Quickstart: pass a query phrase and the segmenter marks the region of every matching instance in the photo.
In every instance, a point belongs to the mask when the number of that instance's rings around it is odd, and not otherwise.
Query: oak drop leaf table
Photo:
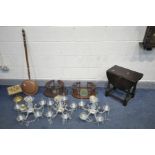
[[[115,65],[106,71],[107,76],[108,80],[108,84],[105,92],[105,96],[112,96],[122,101],[124,106],[126,106],[129,100],[135,96],[136,87],[137,83],[143,76],[143,74],[132,70]],[[118,89],[124,92],[125,92],[125,98],[123,99],[119,98],[119,97],[112,94],[112,91],[116,89]]]

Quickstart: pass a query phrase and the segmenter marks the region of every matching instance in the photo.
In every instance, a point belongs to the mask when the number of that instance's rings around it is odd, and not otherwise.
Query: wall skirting
[[[140,81],[137,86],[137,88],[150,89],[155,89],[155,81]],[[0,81],[0,85],[12,85],[21,84],[23,80],[24,79],[1,79]],[[92,81],[94,80],[90,81],[95,83],[97,87],[106,87],[107,81]],[[64,79],[65,86],[69,86],[67,87],[74,85],[72,84],[78,81],[77,79],[77,81],[65,80]],[[35,80],[38,82],[39,86],[44,86],[45,84],[48,80],[45,80],[41,79],[39,80]],[[81,83],[85,84],[87,81],[81,81]]]

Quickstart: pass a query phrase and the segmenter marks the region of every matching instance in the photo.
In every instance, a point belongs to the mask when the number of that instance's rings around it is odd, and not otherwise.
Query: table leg
[[[110,87],[110,83],[109,81],[107,87],[105,91],[105,96],[109,96],[111,91],[114,89]]]
[[[135,95],[136,87],[137,84],[136,83],[133,87],[131,94],[132,94],[132,99]]]
[[[134,85],[134,87],[130,88],[127,92],[125,99],[123,101],[123,105],[126,106],[129,100],[134,97],[134,93],[136,88]]]

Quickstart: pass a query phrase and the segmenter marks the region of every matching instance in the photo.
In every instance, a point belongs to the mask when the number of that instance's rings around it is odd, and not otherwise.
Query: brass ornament
[[[17,103],[21,103],[19,102],[23,101],[23,97],[18,95],[19,96],[15,96],[13,99],[14,102]]]
[[[11,86],[7,88],[8,95],[14,95],[22,92],[22,89],[20,85],[14,85],[16,86]]]

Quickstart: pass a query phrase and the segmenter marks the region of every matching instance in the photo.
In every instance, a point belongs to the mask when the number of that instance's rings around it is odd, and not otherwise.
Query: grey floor
[[[81,111],[77,110],[74,114],[72,120],[71,120],[67,123],[63,125],[61,120],[58,116],[54,121],[52,125],[49,125],[46,119],[45,118],[41,119],[38,121],[31,124],[27,127],[23,124],[19,124],[16,120],[17,113],[16,112],[13,108],[14,103],[12,101],[12,97],[7,96],[6,86],[0,86],[0,128],[3,129],[49,129],[47,128],[54,129],[144,129],[154,129],[155,127],[155,90],[147,89],[137,89],[135,98],[130,100],[127,106],[125,107],[118,101],[110,97],[105,97],[104,94],[104,88],[97,88],[98,96],[100,100],[100,104],[103,105],[106,103],[110,104],[111,109],[109,117],[110,120],[105,122],[105,123],[100,125],[84,122],[80,120],[78,116]],[[35,102],[38,102],[41,97],[43,97],[43,93],[44,89],[42,86],[39,90],[39,92],[35,97]],[[74,99],[70,94],[70,101],[75,100],[78,104],[79,100],[75,99]],[[71,91],[70,87],[68,90]],[[116,95],[120,95],[119,93]]]

